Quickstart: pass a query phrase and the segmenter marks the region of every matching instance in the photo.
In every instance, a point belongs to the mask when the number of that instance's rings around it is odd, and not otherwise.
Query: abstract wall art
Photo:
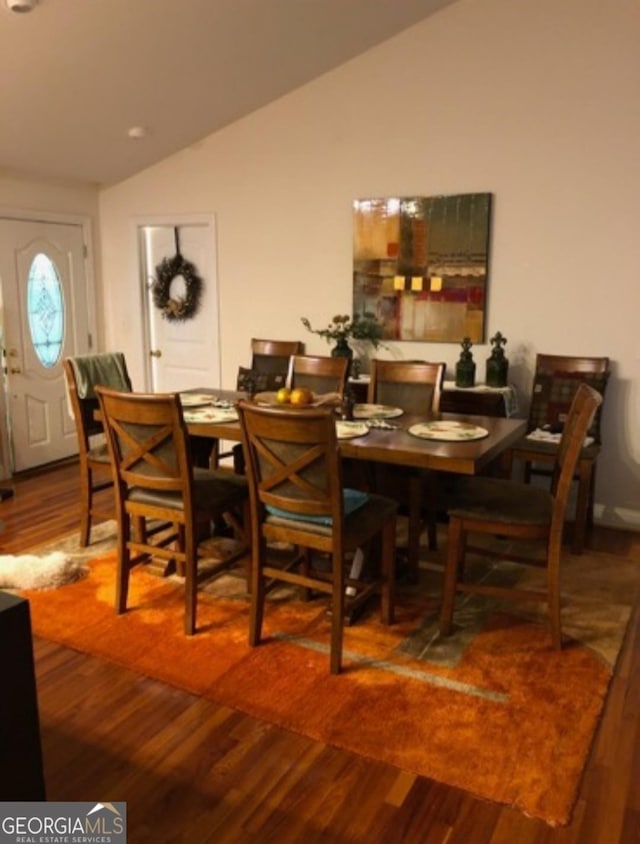
[[[383,339],[438,342],[461,342],[466,336],[474,343],[484,342],[492,195],[488,192],[447,196],[358,199],[353,205],[354,249],[353,282],[353,313],[373,312],[384,322]]]

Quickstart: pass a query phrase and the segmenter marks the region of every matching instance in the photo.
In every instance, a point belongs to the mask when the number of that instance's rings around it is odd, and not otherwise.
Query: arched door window
[[[29,271],[27,282],[27,302],[28,322],[33,346],[38,357],[43,366],[49,368],[55,366],[60,358],[64,336],[65,320],[63,293],[60,278],[55,266],[49,257],[43,253],[38,253],[34,258]]]

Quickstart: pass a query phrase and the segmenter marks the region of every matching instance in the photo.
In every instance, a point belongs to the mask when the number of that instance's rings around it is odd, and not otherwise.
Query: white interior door
[[[13,471],[21,471],[78,453],[75,426],[68,411],[62,361],[66,356],[90,352],[89,311],[83,227],[77,224],[0,219],[0,279],[2,294],[5,365],[5,389],[8,436]]]
[[[149,380],[152,391],[162,392],[202,387],[220,387],[220,364],[218,294],[216,270],[214,225],[212,221],[207,223],[181,223],[177,225],[147,225],[139,227],[140,245],[148,314],[147,347]],[[181,255],[194,266],[197,275],[203,282],[199,307],[193,317],[183,320],[168,320],[153,302],[152,287],[162,261],[176,256],[177,246]],[[186,292],[185,279],[179,275],[171,281],[170,294],[172,299],[181,300]]]

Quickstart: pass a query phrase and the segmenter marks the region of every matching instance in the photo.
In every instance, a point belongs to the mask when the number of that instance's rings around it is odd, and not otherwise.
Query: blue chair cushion
[[[282,508],[266,505],[266,509],[270,515],[277,516],[288,519],[306,522],[311,522],[323,525],[332,525],[332,517],[321,515],[298,514]],[[364,505],[367,501],[369,497],[367,493],[355,489],[345,488],[343,491],[343,511],[345,517],[352,513]]]

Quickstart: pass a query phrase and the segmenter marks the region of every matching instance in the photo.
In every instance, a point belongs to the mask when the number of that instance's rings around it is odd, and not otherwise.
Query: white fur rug
[[[0,555],[0,588],[13,589],[52,589],[80,579],[88,573],[88,569],[82,562],[72,559],[66,552],[58,551],[41,556],[31,554],[19,555]]]

